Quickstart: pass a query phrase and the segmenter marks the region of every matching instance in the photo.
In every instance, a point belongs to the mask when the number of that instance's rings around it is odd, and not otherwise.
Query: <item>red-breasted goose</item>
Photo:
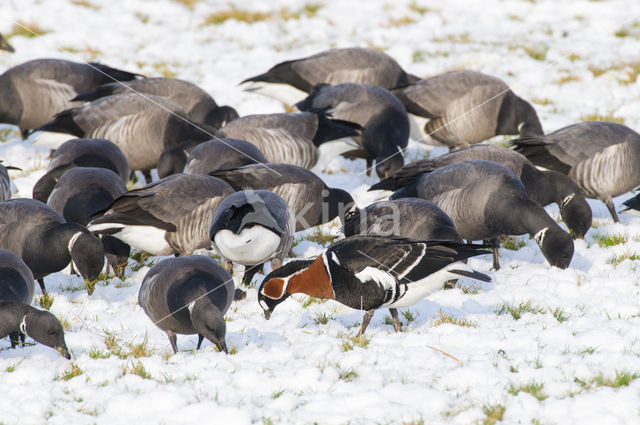
[[[396,308],[411,306],[442,287],[444,282],[453,278],[468,277],[490,282],[490,277],[474,270],[461,261],[467,258],[488,253],[479,245],[468,245],[451,242],[438,242],[420,241],[402,238],[367,235],[350,237],[335,243],[315,259],[293,261],[273,271],[265,277],[259,289],[258,300],[268,320],[276,306],[295,293],[303,293],[316,298],[332,299],[352,308],[366,311],[359,334],[364,333],[375,311],[381,308],[388,308],[394,321],[395,331],[401,330]]]

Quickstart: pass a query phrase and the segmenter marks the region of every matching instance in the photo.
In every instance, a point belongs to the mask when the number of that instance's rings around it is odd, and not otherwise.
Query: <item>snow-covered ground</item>
[[[318,303],[295,295],[265,321],[252,288],[245,301],[233,304],[227,315],[227,342],[232,354],[217,353],[208,341],[195,353],[196,337],[178,337],[180,353],[173,355],[166,335],[153,325],[137,304],[137,291],[153,257],[140,264],[131,259],[124,282],[114,277],[102,282],[89,298],[80,279],[65,272],[49,276],[45,282],[55,298],[51,310],[64,322],[71,361],[40,345],[10,351],[8,340],[0,342],[0,424],[170,424],[193,423],[238,424],[318,423],[323,424],[474,424],[636,424],[640,423],[640,364],[640,218],[621,213],[622,224],[613,224],[603,204],[593,200],[594,225],[583,240],[575,240],[576,255],[567,271],[548,266],[532,239],[518,237],[525,245],[516,251],[501,249],[502,270],[490,272],[491,256],[472,259],[471,266],[490,273],[494,280],[486,285],[464,279],[456,289],[440,292],[404,311],[405,332],[395,334],[381,310],[375,315],[364,340],[353,340],[363,315],[334,302]],[[21,24],[44,36],[11,38],[16,54],[0,53],[0,72],[31,58],[48,57],[98,61],[151,76],[170,75],[193,81],[209,91],[219,103],[235,106],[241,114],[284,111],[282,103],[240,90],[237,83],[282,61],[333,47],[369,46],[387,51],[409,72],[425,77],[452,69],[475,69],[501,77],[521,96],[533,102],[547,132],[584,119],[615,119],[640,130],[640,3],[635,0],[586,1],[522,0],[449,1],[415,0],[235,2],[199,0],[4,0],[0,2],[0,32],[10,34]],[[8,126],[1,127],[0,159],[25,171],[13,173],[19,196],[30,197],[32,186],[46,169],[48,150],[27,145]],[[322,177],[331,185],[348,189],[362,206],[376,198],[365,190],[377,179],[363,175],[364,163],[335,159]],[[406,158],[413,159],[445,152],[412,142]],[[318,254],[320,245],[304,240],[294,250],[299,255]],[[607,247],[597,243],[603,235],[619,235],[618,243]],[[229,15],[258,21],[251,24],[224,17]],[[616,206],[632,195],[616,198]],[[547,209],[557,219],[556,206]]]

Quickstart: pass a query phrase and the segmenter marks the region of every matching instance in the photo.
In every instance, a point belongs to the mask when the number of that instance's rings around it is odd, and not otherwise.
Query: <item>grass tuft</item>
[[[348,370],[344,370],[339,372],[339,379],[347,382],[351,382],[359,376],[357,372],[354,371],[356,370],[350,369]]]
[[[542,401],[548,397],[547,395],[543,393],[544,384],[536,382],[531,382],[525,385],[517,386],[511,385],[508,389],[509,394],[516,395],[522,392],[529,393],[539,401]]]
[[[505,406],[499,404],[494,405],[484,405],[482,408],[483,414],[486,416],[479,422],[483,425],[495,425],[499,421],[503,420],[505,410]]]
[[[139,376],[144,379],[151,379],[152,377],[146,370],[143,365],[141,361],[136,362],[138,363],[133,364],[133,363],[129,366],[125,365],[122,369],[123,370],[123,374],[134,374]]]
[[[591,114],[580,116],[580,120],[584,122],[593,121],[603,121],[612,122],[620,124],[624,124],[625,120],[623,117],[615,117],[611,113],[604,115],[593,113],[595,114]]]
[[[70,368],[66,370],[63,374],[57,377],[56,380],[63,380],[67,381],[75,377],[83,374],[83,371],[78,367],[76,363],[71,363]]]
[[[636,253],[631,253],[627,251],[619,254],[615,254],[610,258],[609,263],[613,265],[615,267],[624,261],[627,260],[635,261],[640,260],[640,256]]]
[[[508,236],[504,235],[506,236],[501,236],[498,240],[502,247],[509,250],[516,251],[525,246],[526,244],[525,240],[512,236]]]
[[[640,373],[632,373],[628,371],[616,371],[614,378],[607,378],[602,373],[591,378],[585,379],[575,378],[574,381],[579,384],[582,388],[587,389],[604,386],[614,388],[626,387],[632,382],[640,377]]]
[[[371,339],[364,335],[360,336],[351,336],[346,337],[340,347],[343,352],[346,352],[352,350],[356,347],[366,348],[370,344]]]
[[[313,317],[313,320],[316,324],[321,325],[326,325],[331,319],[332,321],[334,317],[333,314],[328,314],[323,312],[322,314],[318,314]]]
[[[6,39],[10,38],[14,36],[21,36],[29,38],[34,38],[48,33],[51,31],[40,28],[38,24],[34,23],[21,22],[17,21],[19,22],[15,22],[10,32],[6,34]]]
[[[477,324],[466,319],[461,318],[457,318],[446,314],[440,310],[438,319],[434,320],[433,326],[439,326],[445,324],[450,324],[458,326],[467,327],[477,327]]]
[[[311,234],[305,237],[306,240],[316,243],[320,245],[325,248],[333,242],[336,236],[330,233],[324,231],[318,228]]]
[[[311,18],[317,15],[318,12],[324,5],[320,3],[309,3],[297,10],[293,11],[285,7],[275,12],[254,12],[242,9],[232,6],[231,9],[212,13],[207,16],[204,21],[204,25],[220,25],[229,20],[233,20],[250,24],[265,21],[271,19],[277,19],[285,21],[290,20],[296,20],[304,17]]]
[[[594,241],[598,244],[599,247],[609,247],[617,245],[626,243],[628,240],[628,236],[623,234],[604,234],[596,233],[593,237]]]
[[[540,314],[544,314],[546,312],[543,308],[533,305],[532,301],[528,300],[529,301],[521,301],[518,305],[505,302],[501,305],[496,308],[495,313],[499,315],[507,314],[511,315],[514,320],[519,320],[524,313]]]
[[[49,311],[54,301],[54,297],[47,292],[39,297],[38,302],[41,307]]]

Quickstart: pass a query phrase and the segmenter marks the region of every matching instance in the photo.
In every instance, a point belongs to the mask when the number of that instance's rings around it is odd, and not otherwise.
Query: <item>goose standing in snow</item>
[[[237,111],[229,106],[219,106],[211,96],[201,88],[190,82],[174,78],[156,77],[122,82],[105,84],[92,91],[80,94],[72,100],[77,101],[93,101],[108,96],[125,93],[140,93],[162,97],[178,105],[186,112],[186,116],[192,121],[206,124],[216,129],[238,117]]]
[[[36,182],[33,189],[33,198],[46,203],[53,189],[58,181],[65,172],[75,167],[97,167],[114,171],[125,182],[129,179],[130,173],[128,162],[120,148],[112,142],[104,139],[72,139],[62,144],[53,154],[48,166],[47,173]]]
[[[376,162],[376,172],[380,178],[387,177],[403,165],[404,161],[402,152],[407,147],[409,136],[409,120],[406,110],[397,97],[387,90],[377,86],[355,83],[346,83],[333,86],[324,84],[313,87],[308,97],[295,105],[302,111],[315,111],[320,110],[335,119],[355,123],[362,127],[362,131],[360,135],[353,138],[360,148],[343,153],[343,157],[364,158],[367,162],[367,172],[369,176],[374,158]]]
[[[252,267],[246,269],[243,278],[243,284],[249,284],[257,271],[265,262],[271,260],[275,268],[280,265],[291,248],[295,227],[295,215],[291,209],[281,197],[272,192],[264,190],[246,190],[233,193],[222,201],[216,211],[210,226],[209,236],[214,248],[228,261]]]
[[[158,161],[157,169],[160,178],[183,172],[189,174],[208,174],[213,171],[239,167],[250,164],[267,163],[268,161],[255,145],[247,141],[230,138],[220,138],[201,143],[195,142],[187,142],[176,148],[163,152]]]
[[[360,234],[365,235],[396,236],[418,240],[447,241],[462,243],[462,238],[458,233],[452,220],[435,203],[419,198],[401,198],[393,200],[375,202],[349,215],[343,227],[343,232],[347,237]]]
[[[15,52],[15,50],[8,42],[5,37],[1,34],[0,35],[0,50],[3,50],[11,53]]]
[[[524,156],[508,148],[491,145],[476,145],[468,148],[464,148],[438,157],[420,160],[407,164],[387,179],[373,185],[369,190],[396,190],[418,178],[421,174],[431,172],[443,166],[470,160],[485,160],[495,162],[503,165],[510,169],[522,182],[529,198],[542,206],[555,202],[558,206],[562,218],[574,235],[581,237],[590,229],[592,218],[592,213],[581,189],[573,180],[561,173],[549,170],[539,170]]]
[[[318,161],[319,155],[318,146],[326,142],[358,135],[359,125],[328,118],[323,112],[313,113],[285,113],[250,115],[239,118],[229,123],[215,134],[220,137],[243,139],[253,144],[262,152],[269,162],[287,163],[305,168],[313,168]]]
[[[51,121],[41,126],[39,130],[72,134],[77,137],[90,138],[103,138],[113,141],[122,151],[127,159],[131,169],[143,171],[148,183],[150,179],[149,171],[156,167],[159,157],[164,151],[172,148],[187,140],[200,141],[209,140],[215,131],[204,124],[194,123],[187,118],[184,110],[176,104],[164,98],[151,95],[141,96],[135,93],[124,93],[98,99],[90,103],[61,112]]]
[[[49,274],[60,271],[72,262],[75,268],[84,278],[89,280],[88,291],[92,292],[92,284],[98,277],[104,265],[104,253],[101,241],[83,226],[76,223],[67,223],[64,218],[49,206],[39,201],[31,199],[11,199],[0,203],[0,248],[9,250],[19,255],[31,270],[44,295],[46,291],[43,278]]]
[[[532,105],[514,94],[502,80],[476,71],[459,70],[448,72],[419,81],[393,91],[403,103],[409,113],[414,116],[412,123],[416,127],[416,121],[429,120],[421,130],[425,133],[419,133],[416,128],[412,128],[412,139],[447,146],[451,149],[462,147],[477,143],[497,135],[506,135],[519,134],[523,136],[543,134],[542,126]]]
[[[522,183],[515,174],[503,165],[493,162],[481,160],[472,160],[453,164],[439,168],[432,172],[421,175],[418,179],[399,189],[393,194],[392,199],[407,197],[418,197],[434,202],[452,219],[461,237],[469,241],[478,240],[491,240],[494,244],[494,269],[499,269],[497,251],[497,238],[502,235],[515,235],[528,234],[532,235],[549,264],[562,268],[567,268],[573,256],[574,248],[572,237],[555,222],[540,205],[530,199]]]
[[[67,171],[58,181],[47,201],[49,205],[69,222],[77,223],[86,226],[90,221],[93,215],[108,208],[117,197],[126,192],[126,185],[119,175],[108,169],[91,167],[78,167]],[[102,235],[101,239],[108,262],[116,275],[124,278],[124,271],[130,252],[130,246],[110,235]]]
[[[201,348],[202,341],[206,338],[215,344],[218,349],[227,353],[225,338],[226,327],[224,316],[234,298],[235,289],[232,276],[212,259],[206,256],[192,255],[194,256],[166,259],[153,266],[145,276],[139,291],[138,303],[156,326],[166,332],[174,352],[178,352],[176,334],[198,334],[197,350]]]
[[[249,165],[239,168],[215,171],[209,174],[227,182],[237,191],[248,189],[259,189],[271,191],[281,197],[294,212],[296,219],[295,232],[329,222],[338,216],[344,223],[344,215],[355,206],[355,202],[349,193],[341,189],[330,188],[314,173],[306,169],[292,165],[286,164],[269,163],[267,167],[261,164]]]
[[[474,270],[461,261],[467,258],[487,253],[477,245],[467,245],[451,242],[430,242],[399,238],[367,235],[350,237],[335,243],[315,259],[293,261],[273,271],[265,277],[259,289],[258,300],[264,311],[265,318],[269,319],[275,307],[295,293],[303,293],[316,298],[332,299],[352,308],[366,311],[358,336],[363,335],[375,311],[381,308],[389,308],[396,332],[401,330],[397,308],[411,306],[442,287],[444,282],[453,278],[468,277],[490,282],[490,277]]]
[[[131,190],[118,196],[103,214],[95,217],[89,224],[88,228],[95,233],[111,235],[132,246],[155,255],[172,255],[187,256],[192,254],[195,249],[210,248],[209,229],[214,213],[223,199],[234,191],[226,182],[210,176],[178,174],[164,178],[138,189]]]
[[[637,163],[640,156],[640,134],[625,126],[617,123],[596,121],[579,123],[562,128],[546,135],[524,137],[510,141],[513,148],[525,156],[536,165],[560,172],[569,176],[581,187],[587,197],[598,199],[605,203],[614,221],[619,221],[612,198],[623,194],[640,185],[640,168]]]
[[[420,79],[405,72],[395,60],[385,53],[369,48],[351,47],[329,49],[307,57],[283,62],[274,66],[267,72],[244,80],[241,84],[249,83],[246,90],[261,93],[278,99],[290,105],[294,104],[306,96],[314,85],[323,83],[330,84],[338,84],[350,82],[374,85],[389,89],[404,86]]]
[[[115,81],[127,81],[136,78],[138,74],[120,70],[99,63],[79,63],[58,59],[37,59],[23,63],[8,70],[0,76],[0,123],[16,124],[23,131],[37,128],[49,121],[57,114],[78,104],[70,100],[79,93],[95,89],[102,84]]]

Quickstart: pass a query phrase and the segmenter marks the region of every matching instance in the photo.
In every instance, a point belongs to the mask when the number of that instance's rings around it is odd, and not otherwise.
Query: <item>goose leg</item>
[[[178,352],[177,343],[177,337],[175,333],[171,331],[166,331],[168,337],[172,348],[174,352],[174,354]]]
[[[370,322],[374,314],[374,310],[367,310],[364,315],[362,324],[359,332],[356,337],[361,337],[364,333]]]
[[[149,170],[143,170],[142,173],[145,179],[146,184],[150,184],[152,181],[151,171]]]
[[[11,343],[11,347],[12,349],[16,347],[18,345],[20,338],[20,332],[12,332],[9,334],[9,338]]]
[[[500,266],[498,256],[499,244],[497,238],[495,238],[488,241],[491,246],[492,246],[493,258],[493,267],[496,271],[500,269]]]
[[[369,176],[371,175],[371,171],[373,166],[373,159],[371,158],[366,158],[366,175]]]
[[[198,334],[198,339],[197,348],[195,349],[199,350],[204,339],[204,336],[202,334]]]
[[[398,313],[397,309],[393,308],[390,308],[389,311],[393,320],[394,331],[397,332],[402,332],[402,324],[399,320]]]
[[[225,270],[232,274],[233,272],[233,263],[230,261],[225,261],[225,265],[224,266]]]
[[[603,201],[607,207],[615,223],[619,222],[619,219],[614,205],[611,197],[608,197]]]
[[[282,259],[278,258],[273,258],[271,261],[271,265],[273,270],[282,267],[283,263]]]
[[[258,265],[250,266],[245,270],[242,282],[242,284],[246,286],[250,286],[252,280],[256,273],[261,272],[262,272],[263,263]]]
[[[47,293],[44,282],[43,278],[39,279],[37,279],[37,281],[40,287],[43,294],[43,295],[47,294]]]

